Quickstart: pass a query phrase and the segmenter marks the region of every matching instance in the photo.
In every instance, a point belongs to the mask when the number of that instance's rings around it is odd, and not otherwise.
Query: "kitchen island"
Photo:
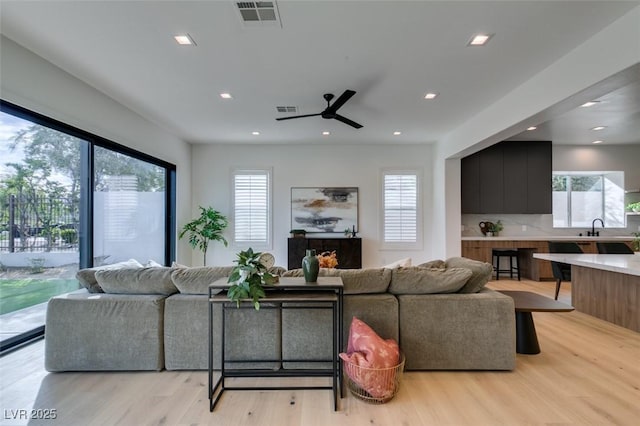
[[[632,238],[625,236],[553,236],[547,235],[545,236],[503,236],[495,237],[473,236],[463,236],[461,240],[462,256],[489,263],[493,261],[491,254],[492,249],[518,249],[518,265],[522,277],[536,281],[554,280],[550,262],[542,259],[533,258],[533,253],[548,253],[548,241],[571,241],[576,242],[584,253],[597,253],[596,243],[610,241],[624,242],[631,246]]]
[[[567,254],[533,253],[535,259],[571,264],[572,282],[571,288],[572,304],[576,310],[602,319],[640,333],[640,253],[626,255],[602,254]]]

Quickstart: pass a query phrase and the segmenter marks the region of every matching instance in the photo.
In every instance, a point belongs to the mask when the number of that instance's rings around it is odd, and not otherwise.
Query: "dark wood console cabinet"
[[[360,269],[362,266],[362,243],[361,238],[288,238],[288,270],[296,269],[301,267],[302,260],[306,253],[306,249],[315,249],[317,254],[327,251],[335,251],[339,263],[337,268],[342,269]]]

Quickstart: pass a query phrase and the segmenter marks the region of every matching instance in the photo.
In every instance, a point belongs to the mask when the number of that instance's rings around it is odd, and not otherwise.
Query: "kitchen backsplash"
[[[578,228],[553,228],[553,216],[549,214],[542,215],[526,214],[514,214],[510,215],[506,214],[462,214],[462,236],[467,237],[482,236],[479,226],[479,223],[483,221],[489,221],[494,223],[500,220],[504,227],[500,234],[501,237],[510,236],[518,237],[527,236],[577,236],[581,233],[585,237],[590,227]],[[627,217],[627,228],[608,228],[602,229],[598,221],[596,224],[595,230],[600,232],[600,236],[627,236],[632,237],[632,232],[640,232],[640,215],[632,215]]]

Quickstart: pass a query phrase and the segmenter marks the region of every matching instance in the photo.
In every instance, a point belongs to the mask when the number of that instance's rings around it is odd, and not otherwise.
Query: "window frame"
[[[596,177],[600,179],[600,184],[602,188],[600,196],[600,204],[602,212],[599,216],[605,223],[606,227],[620,229],[626,227],[626,217],[624,214],[624,201],[620,208],[623,216],[623,222],[622,226],[616,226],[607,220],[607,216],[611,216],[613,209],[607,209],[607,181],[613,180],[609,177],[614,174],[621,174],[620,179],[624,181],[624,171],[552,171],[552,178],[560,176],[568,180],[566,183],[566,191],[551,191],[554,192],[563,192],[567,194],[566,205],[566,226],[556,226],[552,216],[552,227],[555,229],[581,229],[589,225],[580,224],[574,225],[573,212],[573,205],[572,194],[573,190],[571,182],[571,178],[576,177]]]
[[[230,186],[232,217],[232,246],[237,249],[246,249],[250,247],[255,251],[273,250],[273,240],[272,236],[273,230],[273,192],[272,188],[273,184],[273,167],[236,167],[231,170]],[[265,175],[267,178],[266,193],[267,201],[266,206],[267,210],[266,219],[266,241],[238,241],[236,233],[237,214],[236,211],[236,176],[241,175]]]
[[[421,250],[423,247],[423,216],[424,212],[423,203],[422,185],[423,175],[422,169],[418,168],[383,168],[380,172],[380,211],[379,232],[380,248],[384,250]],[[385,177],[392,175],[411,175],[416,177],[416,240],[412,242],[389,242],[385,240],[385,224],[386,220],[385,191]]]

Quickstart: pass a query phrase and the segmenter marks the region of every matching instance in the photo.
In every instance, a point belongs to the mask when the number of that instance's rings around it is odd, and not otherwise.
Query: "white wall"
[[[90,86],[2,35],[0,39],[0,94],[2,99],[137,150],[177,165],[177,223],[185,222],[191,215],[190,158],[190,145],[186,143]],[[179,242],[177,256],[178,261],[190,257],[191,251],[185,242]]]
[[[363,240],[363,267],[379,266],[406,257],[411,257],[416,263],[432,259],[435,244],[428,230],[424,234],[424,246],[422,250],[406,251],[379,250],[380,198],[380,173],[382,168],[420,168],[423,172],[423,187],[424,222],[429,223],[432,219],[431,211],[432,197],[432,154],[430,145],[348,146],[333,145],[329,146],[314,145],[308,146],[272,145],[265,146],[253,145],[234,146],[233,145],[194,145],[192,163],[193,205],[211,206],[231,218],[231,172],[233,168],[268,167],[273,168],[273,251],[277,265],[287,267],[287,240],[291,228],[290,215],[290,187],[321,186],[353,186],[359,188],[359,235]],[[207,265],[226,265],[234,261],[236,252],[247,247],[225,247],[218,243],[209,248]],[[199,251],[193,253],[192,265],[201,265],[203,260]],[[232,239],[232,223],[226,234],[228,241]]]
[[[460,199],[460,176],[447,172],[445,161],[465,156],[524,131],[529,126],[538,124],[576,107],[590,99],[605,95],[589,90],[595,84],[640,63],[640,6],[638,6],[566,55],[447,135],[437,143],[435,161],[437,166],[434,180],[437,185],[434,189],[434,207],[442,211],[434,211],[434,216],[439,218],[432,223],[433,237],[442,242],[443,252],[438,257],[452,256],[460,253],[460,233],[455,231],[455,222],[461,223]]]

